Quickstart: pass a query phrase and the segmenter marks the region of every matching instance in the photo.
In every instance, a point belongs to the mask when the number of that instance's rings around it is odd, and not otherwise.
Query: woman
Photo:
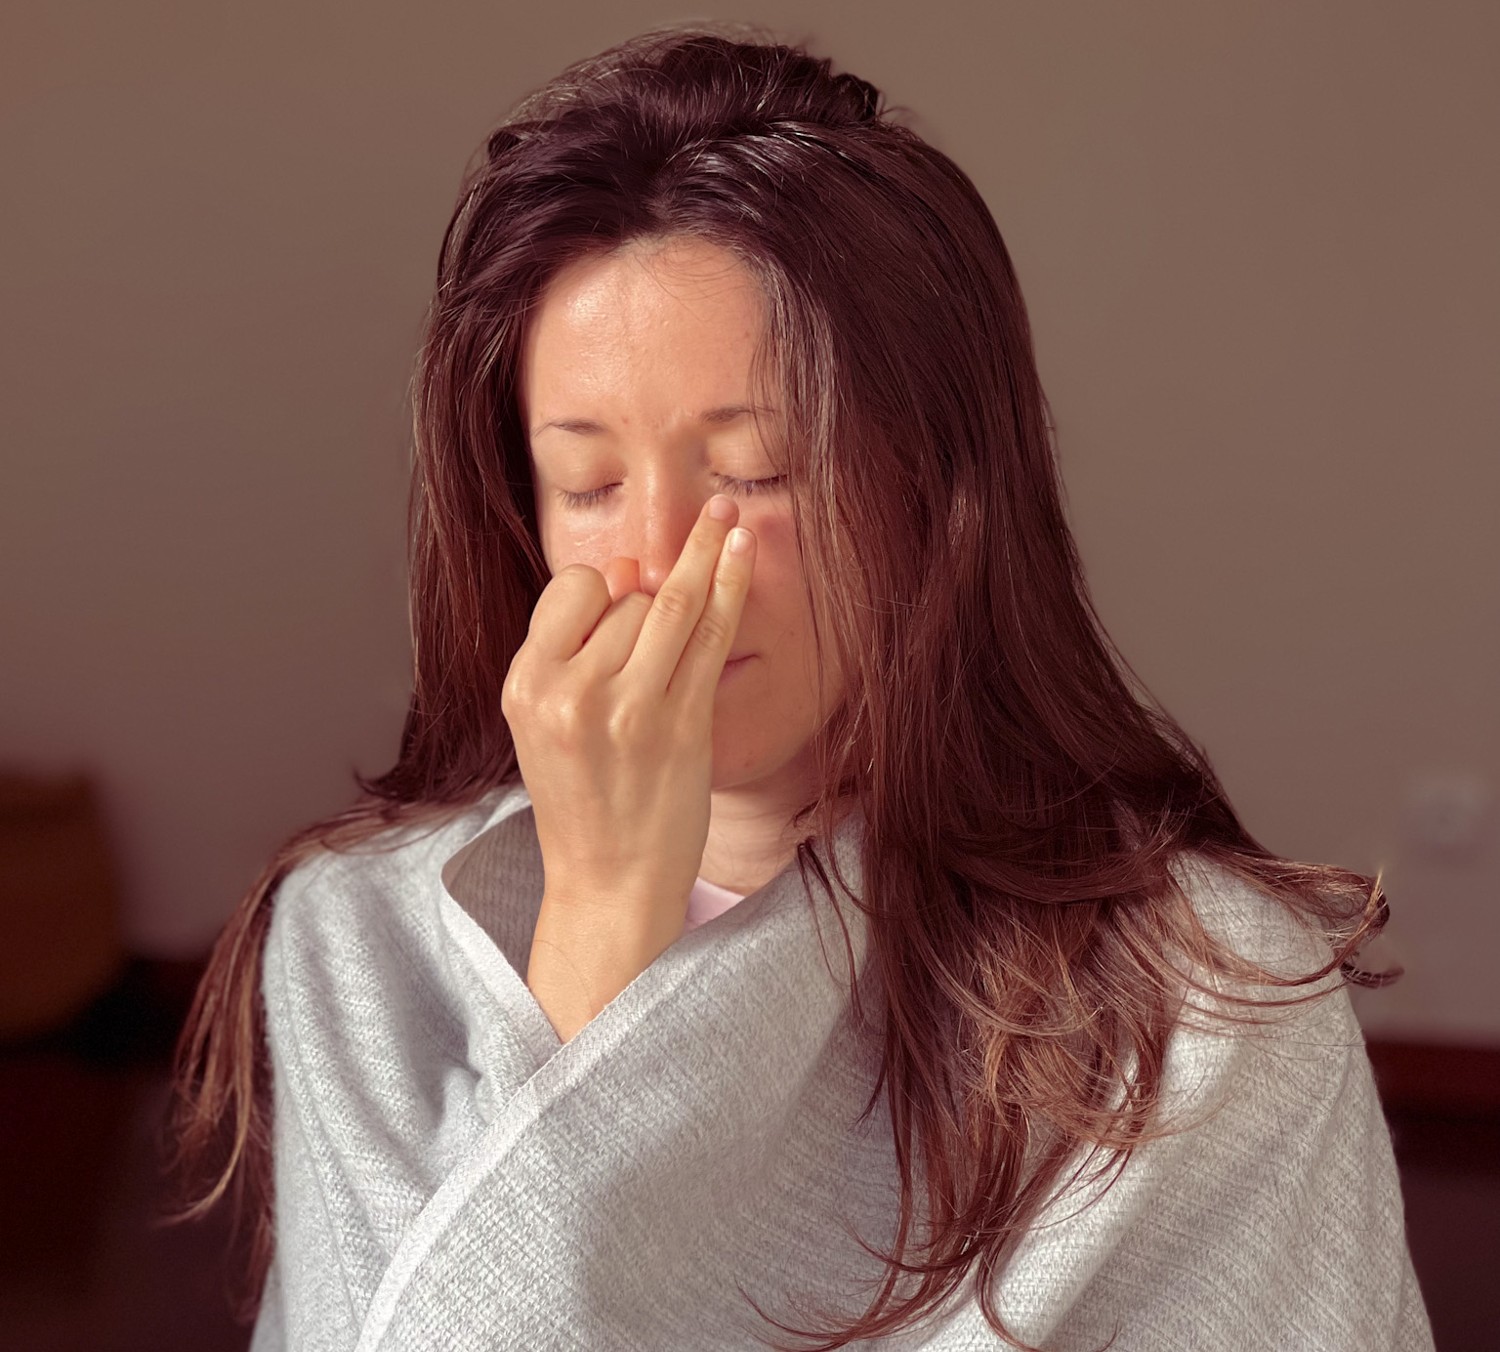
[[[1271,856],[1242,827],[1200,750],[1128,678],[1092,611],[1066,523],[1023,301],[1001,235],[963,172],[887,115],[871,85],[739,27],[659,30],[576,65],[530,98],[491,136],[447,231],[416,384],[412,564],[416,682],[398,763],[344,814],[299,833],[271,863],[218,944],[181,1048],[183,1149],[199,1161],[226,1142],[199,1210],[232,1189],[254,1208],[258,1348],[891,1346],[1182,1349],[1431,1347],[1407,1251],[1392,1152],[1346,992],[1354,952],[1385,920],[1378,881]]]

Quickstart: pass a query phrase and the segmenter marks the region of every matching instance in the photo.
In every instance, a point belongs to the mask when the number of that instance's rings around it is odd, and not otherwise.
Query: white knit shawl
[[[397,848],[319,855],[279,887],[262,973],[274,1089],[275,1255],[252,1352],[391,1352],[395,1349],[589,1349],[654,1352],[762,1347],[778,1335],[743,1299],[739,1288],[784,1323],[861,1311],[881,1268],[844,1227],[880,1247],[894,1238],[898,1178],[885,1104],[856,1126],[875,1079],[876,1049],[851,1018],[844,937],[820,886],[810,901],[795,865],[667,950],[564,1046],[523,981],[544,879],[528,795],[518,783],[435,832],[401,834]],[[1433,1345],[1407,1248],[1392,1148],[1348,996],[1339,989],[1250,1036],[1182,1024],[1167,1049],[1167,1099],[1200,1124],[1139,1149],[1112,1188],[1063,1195],[1025,1239],[995,1286],[999,1307],[1016,1334],[1062,1352],[1101,1346],[1117,1332],[1116,1352],[1241,1352],[1300,1349],[1418,1352]],[[1327,956],[1277,905],[1195,857],[1182,875],[1204,920],[1248,955],[1308,971]],[[1003,1346],[981,1315],[972,1276],[963,1297],[907,1335],[854,1345],[947,1352]],[[831,849],[859,893],[861,818],[840,825]],[[860,970],[869,951],[863,914],[839,899]]]

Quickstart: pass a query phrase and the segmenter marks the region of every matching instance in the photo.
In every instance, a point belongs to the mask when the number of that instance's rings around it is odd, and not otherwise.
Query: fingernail
[[[716,494],[709,501],[707,507],[709,515],[716,520],[725,521],[730,520],[735,514],[735,505],[731,499],[725,495]]]
[[[727,547],[730,553],[736,555],[742,555],[748,553],[752,544],[752,535],[746,528],[736,527],[728,534]]]

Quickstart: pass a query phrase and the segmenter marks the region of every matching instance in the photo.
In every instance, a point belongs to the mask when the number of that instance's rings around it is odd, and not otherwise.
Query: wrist
[[[567,1041],[681,936],[685,917],[685,900],[680,914],[622,903],[615,899],[603,905],[596,898],[571,895],[549,888],[544,895],[531,945],[526,982],[563,1041]]]

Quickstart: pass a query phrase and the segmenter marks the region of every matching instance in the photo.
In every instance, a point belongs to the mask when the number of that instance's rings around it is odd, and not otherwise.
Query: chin
[[[713,792],[735,790],[783,779],[806,746],[795,741],[769,745],[763,736],[758,737],[741,723],[744,732],[716,726],[710,783]],[[768,724],[783,733],[792,731],[784,719],[777,721],[773,715],[763,715],[750,721],[751,725],[763,734]]]
[[[752,760],[747,762],[745,758],[720,756],[716,750],[711,775],[711,790],[715,792],[731,790],[753,784],[763,777],[762,767]]]

